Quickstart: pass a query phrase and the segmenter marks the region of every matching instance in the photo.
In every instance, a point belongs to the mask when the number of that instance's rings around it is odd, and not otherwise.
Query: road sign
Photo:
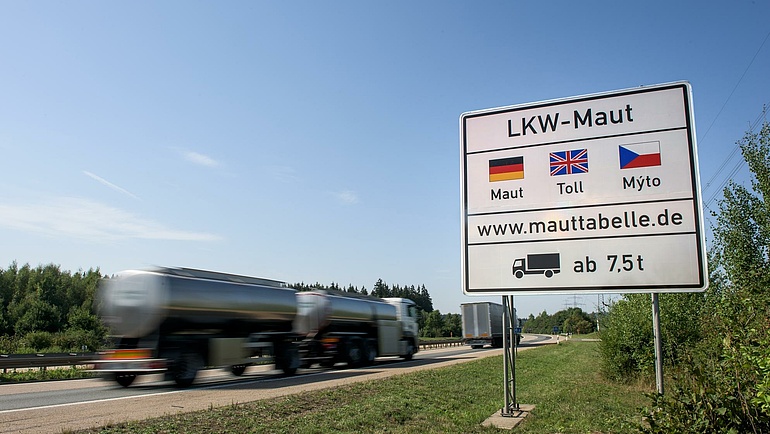
[[[461,178],[463,291],[469,295],[492,295],[617,292],[680,292],[705,290],[708,285],[702,211],[690,86],[688,82],[679,82],[465,113],[461,117]]]

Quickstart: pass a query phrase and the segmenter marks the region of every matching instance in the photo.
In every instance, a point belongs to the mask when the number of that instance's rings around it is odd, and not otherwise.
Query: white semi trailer
[[[463,336],[464,343],[474,349],[478,349],[488,345],[497,348],[503,347],[503,335],[504,331],[503,322],[503,306],[500,304],[488,302],[461,303],[461,309]],[[516,333],[516,343],[520,343],[521,335]],[[514,308],[514,313],[513,324],[518,324]]]
[[[127,387],[141,374],[161,373],[181,386],[190,386],[200,368],[229,367],[234,375],[242,375],[247,366],[269,359],[287,375],[293,375],[299,367],[318,363],[326,367],[342,362],[351,367],[369,364],[378,356],[400,356],[409,360],[418,349],[416,304],[408,299],[349,298],[323,291],[297,292],[280,281],[184,268],[158,268],[149,270],[128,270],[101,282],[97,299],[97,308],[103,320],[109,327],[117,344],[115,349],[103,352],[93,369]]]

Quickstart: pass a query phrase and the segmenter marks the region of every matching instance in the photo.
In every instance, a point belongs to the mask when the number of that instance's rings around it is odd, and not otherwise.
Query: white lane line
[[[51,409],[79,405],[89,404],[101,402],[107,402],[138,398],[152,397],[185,392],[189,391],[218,389],[230,387],[236,385],[240,386],[247,385],[251,383],[266,382],[272,382],[289,379],[294,377],[270,377],[250,380],[197,387],[193,389],[174,390],[172,391],[149,393],[140,395],[135,395],[102,399],[98,399],[87,401],[82,401],[33,407],[5,410],[0,410],[0,415],[26,411]],[[331,373],[327,371],[321,372],[304,374],[300,377],[311,377]]]

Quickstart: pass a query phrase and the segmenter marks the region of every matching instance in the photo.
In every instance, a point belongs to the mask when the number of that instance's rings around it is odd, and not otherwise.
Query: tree
[[[391,291],[387,284],[380,278],[374,285],[374,286],[370,294],[376,297],[382,298],[391,296]]]
[[[38,346],[57,341],[73,328],[72,319],[90,330],[79,328],[79,333],[89,335],[89,342],[99,344],[107,332],[93,312],[94,299],[99,281],[102,277],[97,269],[91,269],[87,272],[80,271],[73,274],[68,271],[62,271],[58,265],[50,264],[33,268],[26,264],[20,268],[14,261],[7,269],[0,269],[0,334],[6,348],[14,348],[23,340],[28,343],[35,343],[34,349],[45,349]],[[57,343],[60,350],[80,349],[81,345],[71,347]]]
[[[449,313],[444,316],[444,330],[443,337],[462,337],[462,318],[460,314]]]
[[[443,318],[439,310],[434,310],[426,314],[424,329],[422,331],[422,336],[429,337],[441,337],[444,327],[444,323]]]
[[[563,331],[570,333],[583,334],[594,332],[594,324],[589,315],[580,309],[576,309],[571,312],[568,318],[563,322]]]

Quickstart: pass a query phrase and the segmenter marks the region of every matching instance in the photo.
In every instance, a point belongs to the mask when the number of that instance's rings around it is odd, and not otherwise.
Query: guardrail
[[[28,368],[44,368],[56,366],[73,366],[82,364],[87,361],[93,360],[97,357],[97,353],[60,353],[56,354],[0,354],[0,369],[2,369],[3,373],[7,373],[7,369]]]
[[[463,341],[459,339],[445,339],[443,340],[420,341],[419,344],[420,349],[425,349],[442,348],[454,346],[463,346]]]
[[[69,353],[47,354],[0,354],[0,369],[6,374],[8,369],[31,368],[45,368],[57,366],[72,366],[79,365],[98,358],[98,353]],[[464,345],[462,340],[454,339],[439,340],[423,341],[419,342],[419,346],[421,350],[441,348]]]

